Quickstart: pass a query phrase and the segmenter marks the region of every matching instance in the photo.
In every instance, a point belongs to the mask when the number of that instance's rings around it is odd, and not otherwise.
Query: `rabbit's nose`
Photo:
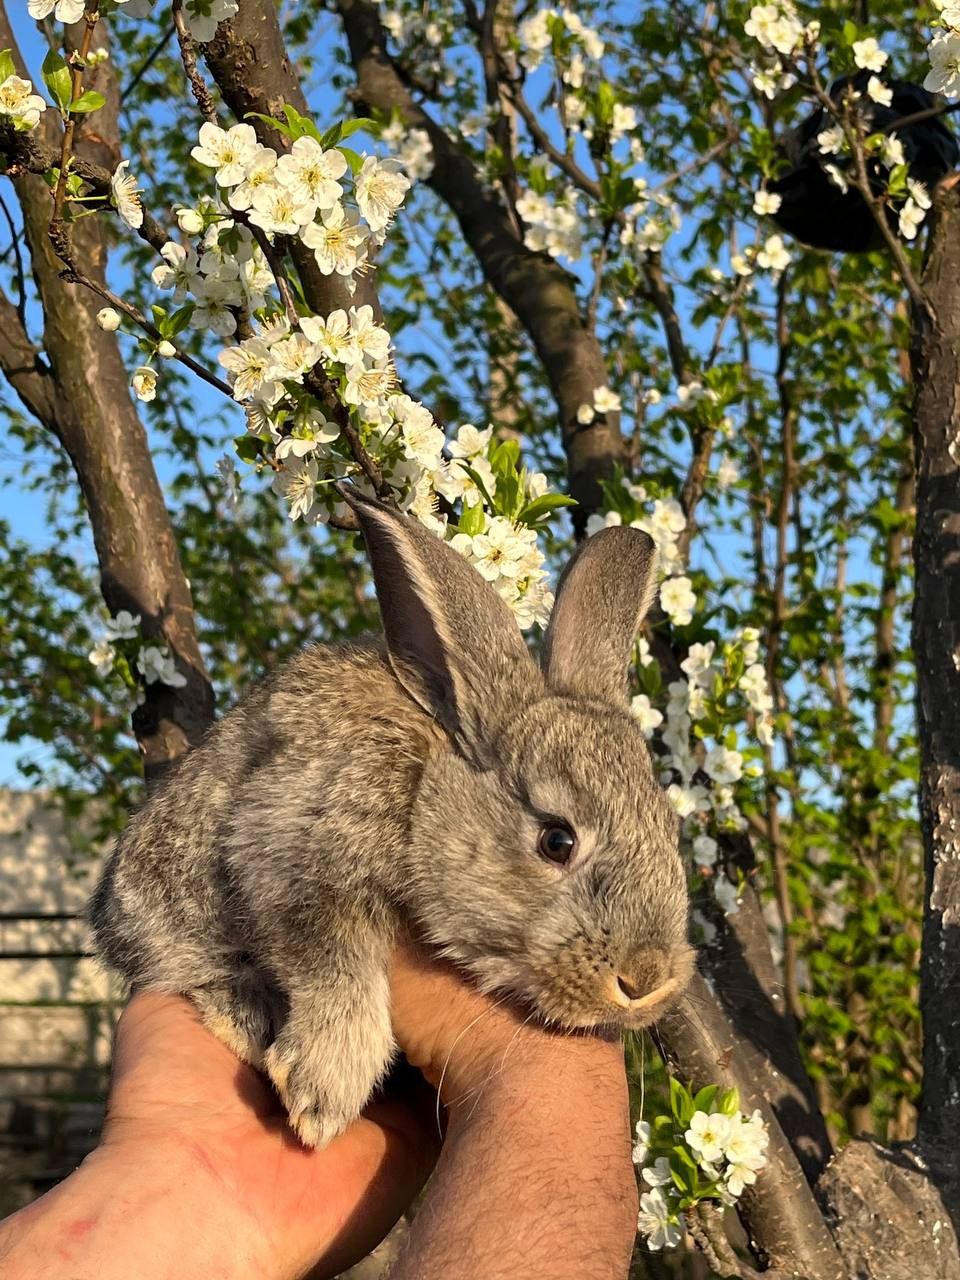
[[[631,984],[629,980],[622,975],[618,975],[617,979],[617,983],[621,992],[626,996],[629,1001],[633,1001],[641,999],[644,993]]]
[[[646,1007],[657,1002],[661,997],[661,990],[667,983],[670,976],[668,958],[665,953],[657,950],[650,950],[633,955],[628,970],[617,973],[611,985],[613,999],[619,1006],[627,1008]]]

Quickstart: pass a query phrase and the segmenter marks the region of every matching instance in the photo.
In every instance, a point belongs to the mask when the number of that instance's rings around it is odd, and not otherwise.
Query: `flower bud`
[[[180,206],[175,211],[178,224],[181,230],[188,235],[198,235],[203,229],[203,218],[196,210],[188,207]]]
[[[174,345],[167,340],[162,340],[157,347],[157,354],[164,359],[172,359],[176,354],[176,349]]]
[[[120,326],[122,317],[118,311],[111,307],[104,307],[97,314],[97,322],[100,328],[107,332],[115,332]]]

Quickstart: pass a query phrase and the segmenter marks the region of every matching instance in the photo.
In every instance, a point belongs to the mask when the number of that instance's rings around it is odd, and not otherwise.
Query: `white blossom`
[[[257,157],[260,146],[253,127],[245,122],[224,130],[211,122],[206,122],[200,127],[197,145],[192,148],[191,155],[199,163],[216,170],[215,179],[220,186],[235,186],[243,182],[248,167]]]
[[[274,183],[278,156],[271,148],[261,146],[254,156],[245,167],[243,180],[229,193],[228,202],[231,208],[241,212],[250,208],[255,193],[260,187]],[[202,229],[202,219],[201,224],[197,230]]]
[[[141,401],[149,402],[155,399],[158,376],[155,370],[149,366],[140,366],[134,372],[131,379],[131,384],[137,398]]]
[[[762,188],[754,194],[753,210],[758,216],[771,215],[778,211],[782,202],[782,196]]]
[[[105,637],[98,641],[88,653],[88,660],[94,666],[98,676],[103,677],[109,674],[113,667],[117,652]]]
[[[636,1139],[632,1151],[632,1161],[638,1165],[643,1165],[647,1155],[652,1128],[650,1123],[639,1119],[635,1126],[635,1135]]]
[[[275,183],[266,183],[255,188],[252,194],[249,221],[271,234],[295,235],[304,227],[313,222],[316,212],[316,203],[298,198],[297,189]]]
[[[13,121],[15,127],[18,131],[27,132],[38,125],[41,113],[46,109],[46,102],[40,95],[33,93],[32,82],[12,73],[0,83],[0,118],[6,117]]]
[[[655,1187],[640,1197],[640,1211],[638,1217],[638,1231],[646,1237],[647,1247],[652,1251],[658,1251],[663,1247],[671,1248],[676,1246],[682,1237],[681,1227],[670,1220],[672,1216],[666,1200],[659,1187]]]
[[[758,265],[763,269],[769,269],[775,272],[781,272],[790,264],[791,257],[785,246],[783,239],[780,235],[774,235],[767,238],[763,246],[757,254],[756,260]]]
[[[710,750],[705,757],[703,768],[706,773],[716,782],[720,784],[735,782],[743,776],[743,754],[719,745]]]
[[[135,664],[148,685],[157,682],[172,687],[184,687],[187,682],[185,676],[177,671],[174,660],[167,645],[147,645],[141,647]]]
[[[713,881],[714,896],[725,915],[732,915],[737,913],[739,909],[738,893],[737,886],[724,876],[718,874]]]
[[[707,1113],[703,1111],[696,1111],[691,1118],[689,1127],[684,1136],[687,1144],[696,1155],[700,1163],[714,1164],[723,1158],[724,1146],[730,1134],[731,1118],[721,1112]]]
[[[129,162],[125,160],[119,163],[111,178],[111,190],[113,202],[122,220],[133,229],[139,229],[143,222],[143,211],[140,199],[140,191],[135,177],[126,173]]]
[[[83,17],[85,6],[84,0],[28,0],[27,11],[30,17],[38,21],[43,21],[52,11],[57,21],[69,25],[80,21]]]
[[[723,454],[716,476],[718,488],[721,492],[725,491],[738,481],[740,475],[738,466],[735,460],[728,455]]]
[[[289,517],[291,521],[307,517],[313,510],[316,500],[316,484],[318,477],[318,463],[312,458],[294,458],[285,461],[283,468],[276,476],[273,483],[273,489],[289,503]]]
[[[866,92],[869,98],[876,103],[883,106],[890,106],[892,102],[893,94],[892,88],[886,84],[875,75],[871,75],[868,81]]]
[[[637,720],[640,727],[646,737],[650,738],[655,730],[663,721],[663,714],[651,705],[649,697],[643,694],[632,697],[631,706],[631,712]]]
[[[339,202],[343,194],[343,188],[338,180],[347,170],[347,161],[342,152],[334,148],[325,151],[313,137],[305,136],[295,140],[289,153],[281,156],[276,165],[276,180],[289,190],[298,205],[311,204],[324,210],[331,209]]]
[[[105,623],[105,634],[107,639],[112,642],[123,639],[131,639],[137,636],[141,618],[141,614],[133,615],[128,610],[119,610],[116,615],[107,619]]]
[[[600,414],[604,414],[621,411],[621,397],[605,385],[594,390],[593,397],[593,409]]]
[[[191,247],[186,248],[173,241],[167,241],[159,251],[164,262],[153,269],[151,277],[155,285],[161,289],[174,289],[174,301],[181,304],[191,294],[197,295],[203,288],[203,281],[195,251]]]
[[[206,43],[212,40],[220,23],[234,17],[238,11],[238,0],[184,0],[183,9],[185,18],[193,39],[199,43]]]
[[[899,211],[898,223],[900,234],[906,239],[911,240],[915,238],[925,216],[925,212],[912,198],[908,198]]]
[[[696,605],[696,597],[690,579],[684,575],[667,579],[662,584],[660,590],[660,605],[673,623],[680,626],[689,624],[692,620],[692,613]]]
[[[96,318],[98,326],[106,332],[114,332],[119,328],[122,318],[119,312],[111,307],[104,307],[98,311]]]
[[[717,862],[718,846],[716,840],[709,836],[702,834],[694,838],[692,845],[693,858],[696,864],[701,867],[711,867]]]
[[[367,238],[367,231],[360,226],[357,212],[337,203],[332,209],[321,211],[320,220],[311,222],[301,230],[300,237],[304,244],[313,249],[318,267],[323,274],[337,274],[349,276],[357,269],[364,257]]]
[[[859,68],[875,72],[881,71],[888,60],[888,56],[879,46],[877,40],[873,37],[867,37],[853,43],[852,47],[855,64]]]
[[[403,172],[398,161],[389,157],[382,160],[372,156],[366,156],[355,182],[355,195],[361,213],[372,231],[383,232],[400,206],[410,185],[410,180]]]

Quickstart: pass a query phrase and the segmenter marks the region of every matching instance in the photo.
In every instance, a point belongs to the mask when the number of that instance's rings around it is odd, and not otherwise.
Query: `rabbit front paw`
[[[264,1066],[286,1109],[290,1124],[305,1146],[323,1148],[356,1120],[369,1098],[383,1069],[384,1061],[353,1057],[352,1061],[327,1040],[308,1042],[284,1031],[265,1053]]]

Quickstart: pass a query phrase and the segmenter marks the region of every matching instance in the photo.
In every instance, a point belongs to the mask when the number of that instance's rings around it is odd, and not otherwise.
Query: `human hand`
[[[101,1143],[72,1177],[0,1227],[0,1275],[5,1280],[62,1278],[66,1264],[72,1280],[106,1280],[136,1274],[144,1278],[253,1277],[263,1280],[335,1275],[374,1247],[413,1199],[431,1169],[439,1146],[433,1094],[409,1072],[385,1098],[373,1101],[353,1126],[321,1152],[303,1148],[287,1125],[283,1110],[265,1077],[241,1063],[203,1027],[192,1004],[183,998],[146,993],[133,998],[118,1023],[108,1115]]]

